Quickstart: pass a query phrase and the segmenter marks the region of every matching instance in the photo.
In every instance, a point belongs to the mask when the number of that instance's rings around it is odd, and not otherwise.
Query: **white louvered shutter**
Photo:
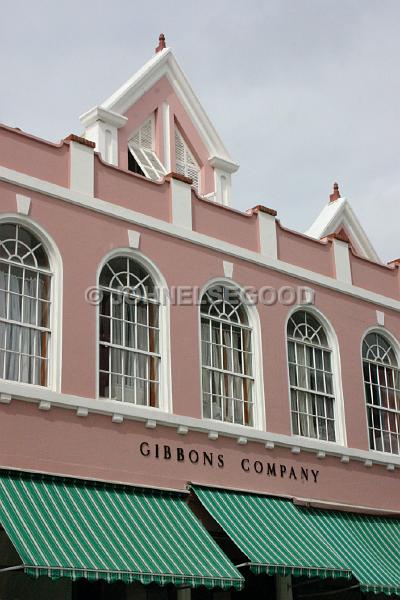
[[[194,188],[199,192],[199,179],[200,167],[184,140],[182,135],[179,130],[175,127],[175,151],[176,169],[177,173],[181,174],[192,179]]]
[[[144,149],[153,150],[153,123],[152,118],[149,118],[138,130],[133,137],[131,141],[134,145]]]
[[[131,139],[129,143],[129,149],[145,175],[147,177],[155,181],[160,180],[166,173],[165,169],[154,151],[153,128],[153,118],[151,117],[141,126]]]

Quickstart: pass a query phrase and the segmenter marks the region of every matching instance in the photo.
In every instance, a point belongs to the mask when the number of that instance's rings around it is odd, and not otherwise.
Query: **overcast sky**
[[[144,1],[128,0],[99,1],[87,0],[2,0],[0,26],[0,121],[53,141],[82,130],[77,116],[105,99],[153,55],[159,32],[163,31],[177,58],[240,169],[233,179],[233,206],[244,210],[259,203],[276,209],[284,225],[304,232],[328,200],[333,181],[339,180],[342,195],[348,197],[382,259],[400,258],[400,64],[400,0],[220,0]]]

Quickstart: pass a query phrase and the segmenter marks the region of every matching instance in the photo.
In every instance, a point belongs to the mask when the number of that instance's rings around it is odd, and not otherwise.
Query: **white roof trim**
[[[188,79],[177,62],[170,48],[165,48],[153,57],[122,86],[101,104],[101,108],[119,114],[123,114],[158,81],[161,77],[166,76],[198,131],[210,155],[226,162],[230,172],[236,171],[239,167],[232,159],[191,86]]]
[[[370,260],[376,262],[381,263],[381,261],[359,221],[352,209],[349,202],[346,198],[340,198],[330,202],[323,209],[312,225],[305,233],[309,236],[316,239],[321,239],[344,228],[350,239],[357,253]]]
[[[82,124],[86,127],[88,127],[97,121],[102,121],[116,127],[116,128],[120,128],[125,125],[128,120],[127,118],[121,115],[109,110],[107,110],[100,106],[96,106],[98,107],[94,107],[79,117]]]

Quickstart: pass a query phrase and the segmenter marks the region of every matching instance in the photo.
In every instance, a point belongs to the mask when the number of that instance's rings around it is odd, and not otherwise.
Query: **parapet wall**
[[[241,251],[255,253],[314,273],[318,276],[340,279],[344,268],[339,268],[334,250],[335,243],[342,244],[346,242],[331,239],[319,241],[283,227],[270,210],[257,209],[241,212],[201,198],[190,188],[190,184],[172,176],[159,183],[152,182],[143,177],[104,163],[94,149],[80,143],[78,138],[63,141],[57,145],[5,126],[0,126],[0,168],[6,168],[51,184],[93,197],[93,208],[96,209],[96,199],[104,200],[112,205],[173,225],[232,246]],[[349,247],[348,252],[348,271],[350,275],[345,282],[366,290],[398,300],[400,296],[400,270],[397,265],[388,266],[371,262],[360,257]],[[157,229],[162,230],[162,224]]]

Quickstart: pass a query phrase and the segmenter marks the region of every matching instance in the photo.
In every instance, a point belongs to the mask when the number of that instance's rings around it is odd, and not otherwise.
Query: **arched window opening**
[[[201,303],[202,382],[203,404],[203,417],[223,421],[252,426],[254,425],[254,410],[253,389],[254,385],[252,351],[252,338],[253,332],[248,320],[247,313],[240,290],[220,285],[215,285],[204,293]]]
[[[0,228],[0,379],[43,386],[47,386],[49,378],[49,359],[51,334],[50,321],[52,274],[47,253],[43,243],[27,228],[15,223],[1,223]]]
[[[316,317],[307,311],[299,310],[290,317],[287,327],[287,337],[291,406],[292,428],[293,434],[328,441],[336,441],[335,422],[335,400],[332,365],[332,351],[329,345],[325,329]]]
[[[375,332],[370,332],[365,336],[362,346],[363,370],[370,449],[396,454],[400,454],[400,374],[398,362],[394,348],[390,342],[382,334]]]
[[[102,269],[99,284],[102,295],[100,306],[99,345],[99,393],[101,397],[151,407],[159,407],[160,357],[159,340],[159,303],[154,282],[148,271],[138,262],[127,256],[118,256],[109,260]]]

